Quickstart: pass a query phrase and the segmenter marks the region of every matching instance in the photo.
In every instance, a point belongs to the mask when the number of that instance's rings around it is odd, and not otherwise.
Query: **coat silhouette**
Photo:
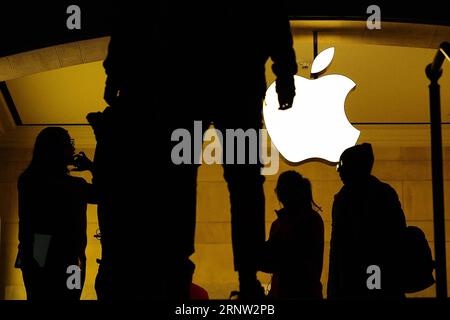
[[[396,298],[404,296],[401,287],[400,274],[401,270],[400,259],[402,236],[406,226],[405,217],[395,190],[390,186],[371,175],[374,159],[371,145],[366,143],[349,148],[342,154],[338,170],[344,185],[335,197],[333,205],[333,215],[328,286],[328,298]],[[367,268],[372,265],[379,266],[381,274],[381,288],[370,289],[366,282],[370,275]]]

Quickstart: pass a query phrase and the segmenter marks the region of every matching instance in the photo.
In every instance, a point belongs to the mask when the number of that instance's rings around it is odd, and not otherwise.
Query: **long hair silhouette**
[[[304,210],[313,210],[322,211],[320,207],[314,202],[312,193],[312,189],[310,181],[299,173],[293,170],[291,170],[282,173],[279,177],[275,191],[279,201],[286,207],[293,206],[297,207]]]
[[[70,137],[68,131],[60,127],[47,127],[40,132],[37,137],[35,143],[31,162],[26,170],[27,172],[51,174],[66,174],[68,171],[67,166],[72,163],[75,149],[74,146],[73,141]]]

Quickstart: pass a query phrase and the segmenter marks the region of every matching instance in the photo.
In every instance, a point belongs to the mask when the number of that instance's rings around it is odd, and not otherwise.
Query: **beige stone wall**
[[[213,297],[225,297],[231,289],[236,289],[237,276],[232,271],[232,256],[230,242],[229,206],[226,187],[221,176],[223,170],[218,166],[203,166],[200,170],[198,191],[198,217],[196,238],[197,246],[197,251],[194,257],[197,267],[196,279],[198,283],[208,288]],[[373,173],[382,180],[392,185],[397,192],[409,224],[423,228],[433,250],[433,224],[430,153],[428,147],[399,147],[385,146],[379,147],[374,145],[376,160]],[[294,169],[310,179],[312,183],[315,201],[323,208],[322,217],[325,223],[325,241],[324,266],[322,278],[325,293],[328,274],[328,266],[329,244],[331,233],[331,211],[333,198],[342,185],[334,168],[321,163],[311,163],[293,167],[281,163],[280,172]],[[280,208],[273,191],[277,176],[268,176],[265,183],[266,205],[266,232],[268,233],[271,223],[275,218],[274,210]],[[413,295],[427,297],[436,295],[434,286],[426,290]],[[268,275],[261,273],[260,278],[262,282],[267,283],[269,279]],[[448,172],[446,172],[445,191],[450,189]],[[447,191],[446,196],[447,212],[449,212],[450,198]],[[450,236],[450,220],[446,221],[447,236]],[[450,265],[449,250],[447,256],[447,264]],[[447,160],[444,165],[448,168],[449,163]],[[450,149],[447,148],[445,153],[449,154]]]
[[[428,128],[359,126],[362,133],[360,140],[373,143],[376,160],[373,173],[382,180],[392,185],[398,193],[409,224],[418,225],[424,229],[433,248],[433,224],[430,149],[428,145]],[[201,166],[199,173],[196,244],[196,252],[193,257],[197,267],[194,280],[209,291],[211,298],[227,298],[231,290],[238,289],[237,274],[233,271],[230,229],[230,220],[228,194],[220,166]],[[17,177],[27,164],[31,156],[31,142],[39,129],[25,128],[13,136],[0,138],[0,206],[1,228],[0,269],[0,295],[7,299],[24,299],[25,295],[20,271],[12,268],[17,251],[17,193],[16,189]],[[325,235],[326,239],[324,269],[322,278],[325,292],[327,279],[332,199],[342,185],[334,167],[319,163],[310,163],[291,168],[280,161],[280,171],[295,169],[311,180],[315,199],[323,209],[322,216],[325,222]],[[96,206],[89,206],[88,219],[88,268],[86,284],[83,294],[83,299],[95,299],[94,283],[97,267],[95,259],[101,256],[99,242],[92,237],[97,227]],[[267,232],[275,216],[274,211],[279,205],[273,192],[277,176],[267,176],[265,185],[266,199],[266,218]],[[91,156],[93,151],[92,136],[88,129],[78,128],[68,128],[80,146]],[[445,147],[445,185],[447,221],[447,240],[450,235],[449,201],[450,175],[448,168],[450,163],[450,147]],[[435,296],[434,286],[423,292],[418,292],[415,296]],[[269,280],[269,275],[260,273],[260,280],[266,284]],[[444,132],[444,143],[449,146],[447,128]],[[450,265],[450,252],[447,250],[447,265]]]

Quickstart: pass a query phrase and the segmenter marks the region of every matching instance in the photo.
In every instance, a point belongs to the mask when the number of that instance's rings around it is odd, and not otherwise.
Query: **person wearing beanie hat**
[[[372,147],[368,142],[346,149],[341,155],[337,170],[344,185],[335,196],[332,213],[332,231],[330,247],[329,273],[327,291],[327,299],[350,299],[399,298],[404,296],[399,279],[400,269],[399,253],[402,233],[406,227],[405,217],[396,191],[389,185],[374,177],[371,173],[374,162],[374,156]],[[369,281],[374,269],[379,270],[378,280],[373,283]]]

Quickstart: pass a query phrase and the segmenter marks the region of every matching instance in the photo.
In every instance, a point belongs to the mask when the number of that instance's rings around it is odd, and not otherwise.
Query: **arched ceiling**
[[[340,73],[352,78],[357,84],[356,90],[349,94],[346,104],[346,111],[350,121],[357,123],[396,123],[413,124],[428,123],[428,83],[424,71],[426,65],[431,62],[440,43],[450,39],[450,27],[437,25],[394,23],[382,22],[382,30],[368,30],[364,21],[325,21],[292,21],[292,26],[298,63],[300,67],[299,75],[309,78],[309,68],[313,58],[312,43],[312,31],[318,31],[318,39],[319,51],[331,46],[336,46],[335,58],[327,73]],[[101,63],[107,52],[108,36],[95,39],[79,41],[41,49],[0,58],[0,80],[5,80],[18,114],[23,124],[41,125],[56,124],[86,124],[85,116],[88,112],[102,110],[105,104],[102,98],[105,77]],[[448,62],[446,63],[441,81],[443,121],[450,123],[450,78]],[[273,81],[273,76],[267,67],[268,82]]]
[[[294,37],[303,41],[312,41],[312,31],[318,31],[319,41],[323,41],[340,43],[365,44],[421,48],[437,49],[442,41],[450,41],[450,26],[405,23],[383,22],[381,30],[368,30],[365,21],[317,20],[293,20],[291,24]],[[0,58],[0,81],[9,80],[41,72],[87,63],[103,60],[106,56],[109,37],[101,37],[93,39],[77,41],[11,55]]]

